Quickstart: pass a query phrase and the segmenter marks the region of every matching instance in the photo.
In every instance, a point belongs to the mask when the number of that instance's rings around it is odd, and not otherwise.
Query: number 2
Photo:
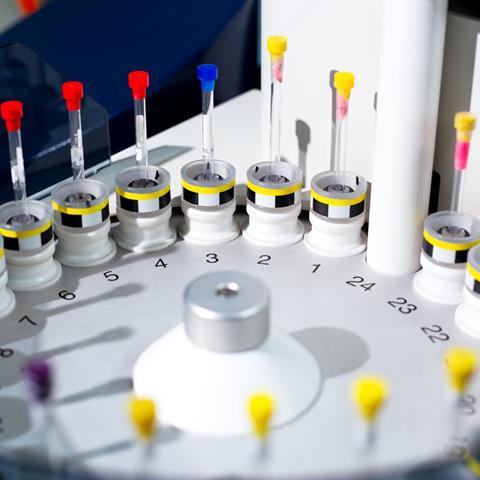
[[[260,255],[259,258],[260,259],[257,263],[257,264],[262,265],[270,265],[269,261],[270,261],[272,257],[270,255],[266,255],[266,254],[264,255]]]

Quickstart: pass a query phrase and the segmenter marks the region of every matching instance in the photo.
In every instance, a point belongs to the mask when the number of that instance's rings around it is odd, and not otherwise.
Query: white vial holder
[[[182,190],[181,208],[184,215],[183,219],[179,222],[178,233],[188,242],[201,245],[210,245],[224,243],[231,241],[239,235],[239,227],[233,216],[236,207],[235,194],[235,180],[236,172],[234,166],[222,160],[210,160],[210,169],[213,174],[211,179],[202,179],[204,164],[203,160],[197,160],[184,165],[181,170]]]
[[[109,195],[108,188],[102,182],[87,179],[83,181],[85,193],[78,194],[78,182],[69,181],[64,182],[55,187],[52,192],[52,204],[54,211],[54,219],[55,231],[58,237],[58,243],[55,256],[64,265],[75,267],[86,267],[98,265],[108,261],[116,254],[116,243],[109,237],[110,227],[109,204]]]
[[[170,224],[170,219],[172,214],[170,184],[170,175],[165,169],[155,166],[141,167],[136,166],[125,169],[116,176],[116,191],[117,213],[119,224],[113,231],[114,238],[119,246],[127,250],[138,252],[156,251],[167,247],[174,243],[176,235]]]
[[[458,327],[468,334],[476,338],[480,338],[480,244],[471,248],[468,254],[468,259],[466,268],[463,292],[463,298],[462,302],[457,308],[455,312],[455,320]]]
[[[3,238],[0,235],[0,318],[2,318],[10,313],[14,309],[15,305],[15,297],[12,291],[7,286],[8,279],[8,275],[6,266],[6,262]]]
[[[480,221],[474,217],[463,213],[443,211],[429,215],[424,223],[422,252],[420,258],[422,269],[414,276],[414,286],[418,293],[430,301],[441,304],[452,305],[460,303],[462,299],[462,290],[464,282],[465,270],[469,249],[480,242]]]
[[[315,402],[321,387],[322,377],[317,363],[309,351],[289,335],[271,329],[269,291],[263,282],[245,273],[223,271],[200,276],[190,283],[184,294],[184,321],[161,337],[142,352],[134,367],[133,384],[136,395],[150,398],[162,408],[162,425],[169,425],[189,433],[201,435],[227,436],[251,433],[252,427],[245,406],[250,396],[256,392],[267,391],[279,402],[272,420],[272,427],[283,425],[297,418]]]
[[[33,221],[23,224],[12,222],[13,218],[23,213],[20,206],[15,202],[10,202],[0,207],[0,232],[2,236],[8,273],[8,287],[15,291],[30,291],[43,289],[55,283],[61,277],[61,266],[53,257],[55,249],[53,233],[52,216],[52,208],[44,202],[28,200],[28,212]]]
[[[252,165],[247,171],[247,211],[249,219],[245,225],[243,233],[246,239],[258,245],[273,247],[279,247],[297,243],[303,238],[304,228],[298,219],[301,209],[302,172],[298,167],[284,162],[263,162]]]
[[[366,236],[361,230],[365,220],[365,205],[367,186],[367,182],[363,177],[351,172],[340,172],[326,171],[318,174],[311,179],[311,204],[309,218],[313,229],[305,236],[305,244],[314,251],[324,256],[333,257],[346,257],[355,255],[364,251],[366,247]],[[336,185],[342,185],[344,190],[334,190]]]

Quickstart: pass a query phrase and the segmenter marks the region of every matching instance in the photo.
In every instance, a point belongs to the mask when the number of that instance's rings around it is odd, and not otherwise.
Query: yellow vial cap
[[[385,381],[378,377],[368,376],[370,377],[362,377],[355,381],[353,388],[353,400],[360,414],[364,420],[370,423],[374,421],[378,413],[385,402],[387,397],[387,385]]]
[[[462,131],[467,131],[472,132],[476,127],[477,117],[473,114],[469,112],[459,112],[455,114],[454,121],[454,129]]]
[[[267,38],[267,49],[272,57],[278,57],[284,54],[287,49],[287,38],[284,36],[278,36],[274,35],[276,36],[271,36]]]
[[[156,416],[156,410],[154,402],[152,400],[145,398],[139,398],[135,397],[129,401],[129,413],[131,421],[139,437],[145,440],[150,440],[153,436],[155,432]]]
[[[354,86],[355,80],[354,74],[349,72],[336,72],[334,75],[334,86],[337,90],[340,95],[347,100],[350,98],[350,94],[351,90]]]
[[[473,350],[465,348],[452,348],[447,353],[444,360],[445,362],[446,371],[453,389],[460,393],[464,392],[477,368],[477,359]]]
[[[260,438],[264,438],[268,435],[270,422],[274,412],[274,403],[273,399],[269,394],[263,393],[259,393],[250,397],[248,407],[249,414],[253,424],[255,435]]]

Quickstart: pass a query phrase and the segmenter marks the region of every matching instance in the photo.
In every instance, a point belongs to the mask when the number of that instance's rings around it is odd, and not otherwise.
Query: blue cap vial
[[[202,64],[197,67],[197,78],[200,80],[201,84],[202,91],[213,91],[215,82],[218,78],[218,69],[217,65],[213,64]]]

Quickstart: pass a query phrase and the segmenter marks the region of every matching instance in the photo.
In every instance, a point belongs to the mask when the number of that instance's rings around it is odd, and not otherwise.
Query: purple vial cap
[[[52,373],[51,366],[44,360],[36,359],[28,362],[24,367],[24,374],[29,386],[31,394],[36,401],[40,402],[44,402],[50,397],[52,386]]]

